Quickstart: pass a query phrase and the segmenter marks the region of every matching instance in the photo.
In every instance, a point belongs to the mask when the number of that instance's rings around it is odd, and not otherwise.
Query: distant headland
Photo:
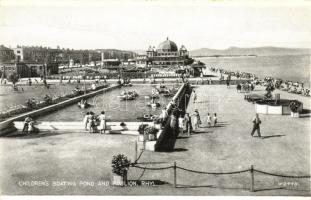
[[[229,47],[231,48],[220,50],[217,49],[203,48],[189,51],[189,55],[192,57],[254,57],[258,56],[277,55],[310,55],[311,49],[303,48],[294,48],[272,47],[263,47],[249,48]]]

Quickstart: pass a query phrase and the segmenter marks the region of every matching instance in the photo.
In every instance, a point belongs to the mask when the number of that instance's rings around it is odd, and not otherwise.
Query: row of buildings
[[[15,48],[10,48],[0,45],[0,73],[5,76],[10,73],[15,72],[22,78],[25,77],[33,77],[59,73],[58,72],[58,67],[61,65],[83,65],[92,63],[96,65],[96,63],[108,63],[112,60],[122,61],[135,58],[136,53],[129,51],[124,51],[112,49],[82,50],[65,49],[44,47],[32,46],[18,46]]]
[[[76,64],[81,65],[91,64],[89,66],[103,66],[103,68],[111,66],[117,67],[121,65],[124,67],[131,65],[137,67],[144,67],[167,68],[173,66],[182,66],[189,65],[194,61],[189,56],[188,51],[183,44],[179,49],[175,42],[167,39],[159,44],[156,48],[151,46],[146,50],[145,54],[137,54],[131,51],[124,51],[112,49],[80,50],[67,49],[32,46],[18,46],[15,48],[9,48],[2,45],[0,47],[0,72],[2,77],[10,73],[16,72],[21,78],[28,77],[33,77],[56,74],[58,73],[59,66],[72,66]]]

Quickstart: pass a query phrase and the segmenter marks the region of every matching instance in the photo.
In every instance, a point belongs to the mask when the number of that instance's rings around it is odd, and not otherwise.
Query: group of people
[[[33,109],[33,108],[37,108],[42,101],[40,99],[38,100],[33,97],[28,99],[27,98],[26,105],[27,107]],[[42,99],[44,103],[45,104],[47,105],[52,104],[53,100],[52,102],[52,97],[47,94],[42,98]]]
[[[100,115],[96,116],[94,112],[90,111],[91,112],[87,112],[83,120],[83,124],[85,128],[86,131],[89,131],[89,133],[94,133],[98,131],[99,129],[100,133],[101,134],[105,134],[106,128],[106,116],[104,111],[102,111]]]
[[[255,74],[244,72],[237,71],[235,72],[228,70],[223,69],[214,67],[210,67],[210,70],[213,72],[219,72],[217,73],[228,75],[237,77],[239,79],[244,78],[251,79],[255,79],[257,78]]]
[[[190,117],[188,112],[185,114],[183,123],[184,123],[185,130],[189,130],[188,132],[190,133],[193,129],[194,131],[198,129],[202,123],[200,115],[198,109],[195,109],[195,112]],[[253,128],[251,132],[251,136],[253,137],[255,132],[257,131],[258,137],[261,138],[261,134],[260,129],[261,119],[260,119],[258,114],[257,113],[252,121],[253,125]],[[210,113],[207,113],[206,121],[208,127],[212,127],[212,124],[215,128],[217,125],[218,120],[217,116],[217,113],[214,113],[213,117],[212,115],[211,117]]]
[[[195,130],[199,128],[200,128],[201,123],[202,125],[201,117],[199,113],[198,109],[195,109],[194,113],[191,115],[193,119],[193,130]],[[214,126],[215,128],[217,125],[218,120],[217,117],[217,113],[214,113],[212,117],[209,112],[208,114],[207,112],[206,123],[207,121],[207,126],[210,127]],[[189,117],[189,115],[187,112],[187,117]]]
[[[239,83],[238,83],[236,87],[238,93],[239,92],[249,92],[254,90],[255,89],[255,85],[252,83],[248,81],[247,82]]]
[[[244,72],[237,71],[235,72],[228,70],[223,69],[214,67],[210,67],[211,72],[219,72],[221,75],[221,79],[223,79],[223,74],[228,76],[226,77],[228,77],[234,76],[239,79],[244,78],[250,79],[251,80],[253,85],[261,85],[265,86],[268,84],[273,84],[274,88],[291,93],[297,94],[305,96],[310,96],[310,89],[304,87],[304,84],[297,81],[295,82],[287,80],[283,80],[278,78],[268,77],[263,78],[265,79],[259,79],[255,74]],[[227,87],[230,83],[230,79],[228,82],[228,78],[226,80],[227,83]]]

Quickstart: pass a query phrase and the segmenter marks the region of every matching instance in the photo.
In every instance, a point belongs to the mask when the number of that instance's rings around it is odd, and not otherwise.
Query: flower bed
[[[288,100],[281,100],[276,103],[275,104],[275,100],[259,100],[261,101],[256,101],[255,105],[255,109],[256,113],[261,114],[270,114],[283,115],[287,115],[291,114],[291,110],[290,106],[292,101]],[[297,110],[297,112],[301,112],[303,108],[303,106],[301,102],[300,101],[298,106],[298,104],[295,104],[295,110]]]

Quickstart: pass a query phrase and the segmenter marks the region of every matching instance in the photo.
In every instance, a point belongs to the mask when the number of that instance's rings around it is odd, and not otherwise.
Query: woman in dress
[[[104,135],[105,134],[106,124],[106,118],[105,113],[103,110],[100,115],[99,114],[98,119],[100,123],[99,127],[100,133],[101,135],[103,131]]]
[[[83,125],[85,128],[85,130],[88,130],[87,127],[89,115],[89,113],[88,111],[83,119]]]

